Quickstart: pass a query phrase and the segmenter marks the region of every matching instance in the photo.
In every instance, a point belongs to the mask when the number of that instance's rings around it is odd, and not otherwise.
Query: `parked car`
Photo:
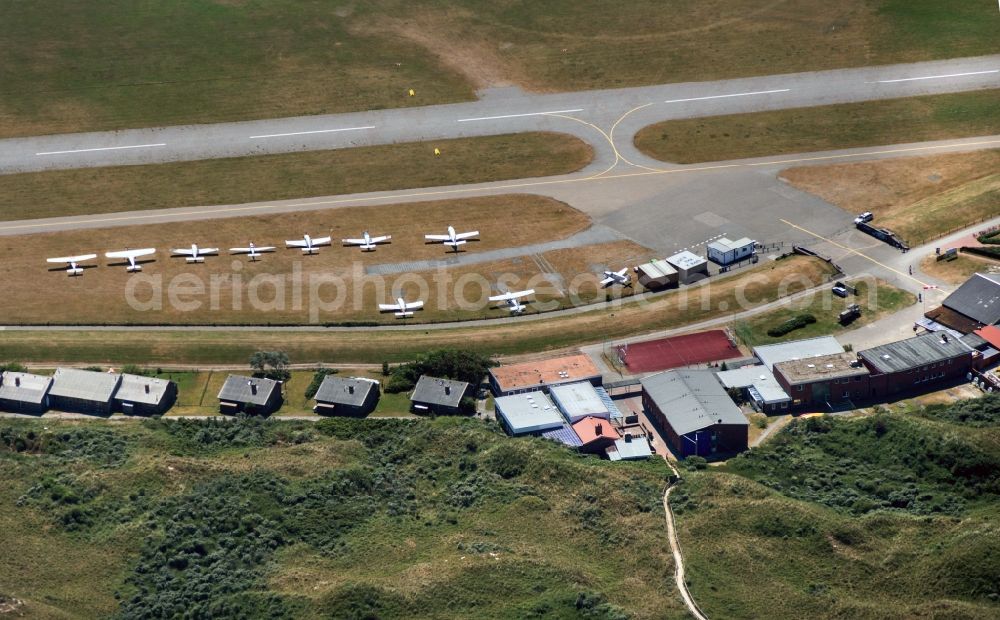
[[[846,298],[848,296],[849,290],[845,284],[841,282],[836,282],[832,288],[832,293],[842,298]]]
[[[858,215],[854,220],[854,224],[860,224],[869,222],[874,219],[873,213],[867,211]]]

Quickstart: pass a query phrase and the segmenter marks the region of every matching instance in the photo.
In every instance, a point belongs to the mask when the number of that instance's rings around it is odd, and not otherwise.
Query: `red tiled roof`
[[[572,425],[573,429],[577,434],[581,440],[582,444],[586,445],[600,439],[607,439],[614,441],[621,439],[621,436],[608,420],[592,416],[588,416],[578,421]]]
[[[992,346],[1000,351],[1000,327],[991,325],[977,329],[974,333],[978,335],[988,342]]]

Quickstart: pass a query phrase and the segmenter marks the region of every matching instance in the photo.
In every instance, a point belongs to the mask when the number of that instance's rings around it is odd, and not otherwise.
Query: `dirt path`
[[[676,532],[675,519],[669,504],[669,496],[681,478],[679,472],[673,464],[668,460],[668,464],[674,473],[675,479],[667,488],[663,496],[663,504],[667,528],[668,538],[675,565],[675,584],[689,613],[698,620],[708,620],[707,616],[701,611],[687,587],[683,558],[678,537]]]

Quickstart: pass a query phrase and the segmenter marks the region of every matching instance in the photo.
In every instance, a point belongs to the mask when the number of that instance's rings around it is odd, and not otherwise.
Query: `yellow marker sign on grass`
[[[408,94],[410,97],[414,97],[415,96],[415,92],[412,88],[408,90]]]
[[[440,152],[439,148],[434,148],[434,155],[437,156],[441,155],[441,150]]]

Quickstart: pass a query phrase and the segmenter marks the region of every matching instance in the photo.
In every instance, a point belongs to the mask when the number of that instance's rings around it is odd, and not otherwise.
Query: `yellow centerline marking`
[[[908,278],[925,287],[930,285],[907,273],[902,272],[879,261],[858,250],[843,245],[826,237],[797,225],[784,219],[780,219],[781,222],[789,226],[844,250],[849,253],[859,256],[883,268],[899,275],[903,277]]]
[[[731,168],[752,167],[854,157],[865,157],[884,154],[947,149],[1000,144],[1000,140],[981,141],[863,152],[857,153],[744,163],[720,164],[679,168],[630,172],[607,176],[602,176],[614,167],[596,175],[565,179],[551,179],[494,185],[478,188],[456,188],[440,190],[406,192],[376,196],[366,196],[279,205],[270,204],[233,206],[204,210],[194,210],[164,215],[161,210],[146,214],[91,219],[87,216],[68,216],[87,218],[78,220],[55,218],[63,221],[42,222],[27,224],[0,226],[0,231],[48,228],[81,224],[96,224],[129,221],[139,221],[168,217],[174,222],[176,217],[260,211],[270,209],[289,209],[301,207],[328,206],[440,196],[499,192],[507,190],[578,183],[592,181],[613,180],[644,176],[701,172]],[[572,119],[595,128],[606,137],[606,133],[588,122]],[[614,148],[617,158],[621,157]]]

